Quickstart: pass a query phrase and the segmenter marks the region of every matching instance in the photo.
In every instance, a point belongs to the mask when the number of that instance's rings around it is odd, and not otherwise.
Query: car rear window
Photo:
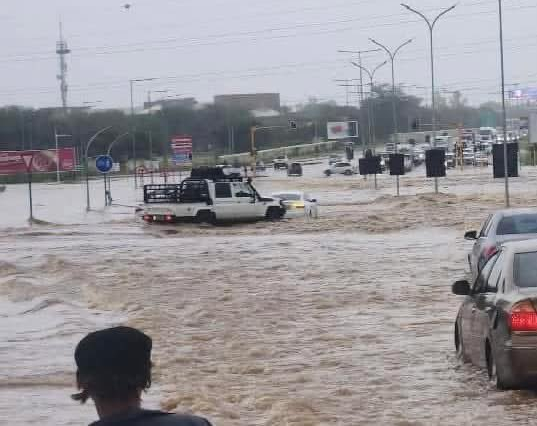
[[[527,234],[537,233],[537,214],[519,214],[505,217],[499,222],[497,230],[497,235]]]
[[[537,287],[537,252],[530,252],[528,253],[523,253],[515,254],[514,261],[514,274],[515,284],[520,288]]]

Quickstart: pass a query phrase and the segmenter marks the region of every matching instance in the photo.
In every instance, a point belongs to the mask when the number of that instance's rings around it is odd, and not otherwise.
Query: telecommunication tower
[[[59,60],[60,72],[57,76],[57,78],[60,82],[60,87],[62,103],[62,106],[65,112],[67,109],[67,96],[68,92],[67,75],[67,71],[68,69],[66,60],[66,56],[72,52],[68,47],[67,43],[63,37],[63,31],[62,24],[61,20],[59,25],[60,35],[60,39],[56,45],[56,52],[59,56]]]

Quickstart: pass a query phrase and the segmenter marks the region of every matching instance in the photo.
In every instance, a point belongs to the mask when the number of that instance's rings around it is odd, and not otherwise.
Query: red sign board
[[[62,148],[57,151],[53,149],[49,150],[8,151],[0,151],[0,174],[14,174],[27,172],[27,165],[31,164],[31,171],[37,173],[56,172],[58,163],[60,171],[73,171],[76,165],[74,148]]]

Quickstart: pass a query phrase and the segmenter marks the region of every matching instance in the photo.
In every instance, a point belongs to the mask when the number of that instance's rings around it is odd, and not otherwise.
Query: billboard
[[[192,137],[187,135],[183,135],[181,136],[174,136],[171,141],[172,156],[172,160],[176,165],[181,164],[188,164],[192,162]]]
[[[355,121],[348,122],[327,122],[327,139],[329,140],[348,139],[346,138],[358,137],[358,123]]]
[[[9,174],[26,173],[27,171],[23,156],[33,155],[32,170],[33,173],[39,173],[56,172],[58,163],[60,171],[74,171],[76,164],[74,148],[62,148],[57,151],[55,149],[45,150],[8,151],[0,151],[0,174]]]

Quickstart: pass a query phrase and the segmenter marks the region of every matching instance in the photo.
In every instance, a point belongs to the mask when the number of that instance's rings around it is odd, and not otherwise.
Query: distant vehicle
[[[341,174],[349,176],[354,174],[357,172],[356,167],[352,166],[351,163],[347,162],[339,162],[334,164],[328,169],[325,172],[326,175],[329,176],[333,174]]]
[[[283,169],[287,170],[288,168],[289,161],[287,157],[288,156],[279,156],[274,159],[274,169],[276,170]]]
[[[225,175],[221,168],[199,168],[192,170],[191,177],[184,180],[179,184],[152,184],[144,186],[143,220],[148,223],[173,223],[185,221],[205,223],[230,222],[234,221],[277,220],[283,217],[286,210],[279,200],[261,196],[253,186],[250,180],[244,181],[242,177]]]
[[[461,138],[463,143],[463,147],[466,148],[473,145],[475,142],[475,136],[473,131],[471,130],[466,129],[462,131],[462,135]]]
[[[290,164],[287,171],[288,176],[294,176],[299,177],[303,175],[303,171],[302,166],[301,164],[297,162],[294,162]]]
[[[337,163],[342,161],[344,160],[342,156],[338,155],[331,155],[329,156],[329,160],[328,162],[330,166]]]
[[[537,238],[537,208],[531,208],[527,209],[509,209],[500,210],[488,216],[481,228],[480,232],[474,231],[465,232],[465,240],[475,241],[471,252],[468,256],[468,260],[472,276],[476,277],[490,257],[497,251],[501,244],[510,241],[517,241]]]
[[[419,165],[425,162],[425,150],[424,150],[421,148],[415,148],[413,152],[413,159],[414,165],[418,166]]]
[[[443,149],[446,151],[451,151],[453,148],[453,138],[449,136],[437,136],[435,139],[435,147],[438,149]]]
[[[496,142],[497,136],[497,131],[495,128],[491,127],[481,127],[479,131],[479,140],[481,144],[492,144]]]
[[[263,161],[259,160],[256,163],[256,171],[266,171],[266,167]]]
[[[475,163],[475,153],[473,148],[468,148],[463,150],[463,161],[465,165],[474,165]]]
[[[447,169],[454,168],[455,168],[456,164],[455,154],[452,152],[447,152],[445,155],[445,166]]]
[[[490,381],[499,389],[515,389],[528,386],[534,387],[537,382],[537,240],[507,243],[492,254],[472,284],[465,280],[458,281],[452,285],[452,292],[457,295],[466,296],[457,314],[454,330],[454,341],[457,355],[462,361],[471,363],[486,370]]]
[[[485,167],[489,165],[489,157],[486,153],[480,152],[479,151],[475,153],[475,165],[478,166],[485,166]]]
[[[317,200],[313,198],[309,195],[303,192],[297,191],[287,191],[285,192],[272,194],[273,198],[281,200],[286,209],[286,217],[299,216],[306,216],[312,218],[318,218],[319,214]]]

